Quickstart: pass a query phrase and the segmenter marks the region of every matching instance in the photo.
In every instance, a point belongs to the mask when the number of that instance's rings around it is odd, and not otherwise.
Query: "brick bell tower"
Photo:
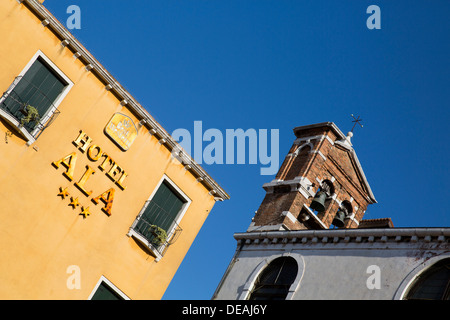
[[[333,122],[325,122],[294,128],[295,140],[279,170],[274,180],[263,185],[266,194],[247,231],[320,229],[339,228],[358,228],[368,205],[376,202],[351,142],[352,132],[345,136]]]

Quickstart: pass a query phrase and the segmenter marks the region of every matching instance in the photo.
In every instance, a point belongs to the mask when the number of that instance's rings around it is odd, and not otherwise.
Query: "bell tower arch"
[[[352,131],[345,136],[333,122],[323,122],[294,128],[295,139],[274,180],[263,185],[266,194],[247,231],[280,230],[324,229],[333,228],[357,228],[368,206],[376,202],[351,142]]]

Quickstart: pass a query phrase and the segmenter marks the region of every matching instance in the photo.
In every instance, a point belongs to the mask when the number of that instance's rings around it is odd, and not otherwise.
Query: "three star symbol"
[[[75,197],[71,196],[67,189],[69,188],[65,187],[67,188],[60,187],[59,190],[58,196],[61,196],[63,200],[70,196],[70,201],[71,202],[67,205],[70,206],[72,206],[73,209],[75,209],[80,206],[81,206],[81,211],[80,215],[83,215],[84,219],[85,218],[91,214],[89,207],[86,207],[80,204],[78,197]]]

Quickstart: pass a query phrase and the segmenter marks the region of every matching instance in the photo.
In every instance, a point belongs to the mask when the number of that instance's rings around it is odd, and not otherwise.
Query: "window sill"
[[[1,109],[0,110],[0,117],[6,121],[12,126],[16,129],[17,133],[18,133],[27,141],[27,145],[29,145],[33,144],[36,140],[34,136],[27,131],[24,127],[20,125],[20,123],[16,118],[5,111]]]
[[[158,262],[162,257],[162,253],[161,255],[160,251],[163,252],[164,250],[165,245],[162,245],[158,247],[153,246],[146,238],[137,232],[132,228],[130,228],[128,234],[127,232],[127,236],[132,237],[146,247],[151,254],[156,258],[155,261]]]

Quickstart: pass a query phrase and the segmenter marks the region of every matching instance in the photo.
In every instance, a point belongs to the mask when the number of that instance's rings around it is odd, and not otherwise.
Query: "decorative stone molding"
[[[271,243],[279,243],[286,244],[290,243],[313,244],[317,244],[358,243],[409,243],[407,242],[415,243],[419,242],[441,244],[450,242],[450,228],[388,228],[386,229],[353,229],[331,230],[310,230],[288,231],[271,231],[257,232],[235,233],[234,238],[240,243],[250,244]]]
[[[308,178],[304,177],[297,177],[291,180],[274,180],[268,183],[263,184],[263,188],[265,189],[267,193],[274,193],[274,187],[283,186],[289,186],[291,192],[296,191],[300,192],[307,199],[310,197],[314,196],[315,192],[314,191],[311,183]]]

